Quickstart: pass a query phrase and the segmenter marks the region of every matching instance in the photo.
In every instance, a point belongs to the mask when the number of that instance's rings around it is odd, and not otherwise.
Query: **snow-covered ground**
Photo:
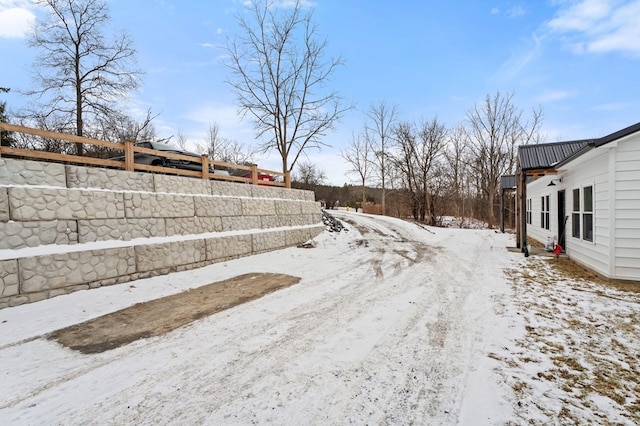
[[[72,294],[0,311],[0,424],[412,424],[640,424],[639,406],[640,294],[564,277],[545,260],[507,251],[513,237],[487,230],[464,230],[423,227],[397,219],[333,210],[349,230],[317,236],[314,248],[291,248],[131,283]],[[48,333],[131,305],[250,272],[285,273],[303,278],[300,283],[192,323],[160,337],[148,338],[101,354],[82,355],[46,338]]]

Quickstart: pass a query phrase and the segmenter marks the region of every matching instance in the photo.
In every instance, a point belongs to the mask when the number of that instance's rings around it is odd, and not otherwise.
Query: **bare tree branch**
[[[228,40],[227,47],[229,58],[227,65],[233,73],[229,83],[234,90],[241,115],[250,117],[254,124],[258,138],[264,139],[260,149],[264,152],[275,150],[281,155],[283,172],[290,172],[303,152],[313,148],[320,148],[326,145],[322,139],[349,107],[343,107],[340,95],[335,91],[326,91],[326,87],[336,68],[342,64],[341,58],[324,60],[327,42],[317,38],[317,28],[313,20],[312,10],[304,13],[301,1],[297,0],[291,8],[280,7],[272,0],[255,0],[248,7],[248,16],[238,16],[238,22],[243,32],[242,36]]]
[[[397,117],[397,105],[388,105],[384,100],[376,104],[371,104],[367,116],[368,120],[367,127],[372,138],[374,154],[373,161],[375,174],[377,175],[382,192],[381,200],[382,214],[385,214],[386,208],[386,198],[387,182],[389,171],[387,162],[389,158],[393,134],[393,130]]]
[[[37,99],[41,113],[33,113],[42,117],[56,116],[55,123],[66,123],[63,127],[80,136],[90,136],[99,121],[109,121],[109,117],[122,114],[118,109],[118,102],[126,98],[129,92],[137,89],[142,72],[133,68],[135,64],[135,50],[129,36],[122,32],[109,41],[105,38],[104,31],[110,20],[106,0],[36,0],[36,4],[44,7],[49,13],[47,19],[37,23],[29,37],[29,46],[39,49],[40,53],[35,64],[33,78],[36,88],[23,92]],[[77,154],[82,156],[83,144],[76,144]]]

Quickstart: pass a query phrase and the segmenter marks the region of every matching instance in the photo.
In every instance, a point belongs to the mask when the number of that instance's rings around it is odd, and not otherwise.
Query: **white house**
[[[518,246],[525,249],[527,236],[545,244],[549,238],[560,244],[571,259],[590,268],[608,278],[640,281],[640,122],[634,125],[598,139],[520,146],[518,154],[519,169],[517,177],[519,202],[518,227]]]

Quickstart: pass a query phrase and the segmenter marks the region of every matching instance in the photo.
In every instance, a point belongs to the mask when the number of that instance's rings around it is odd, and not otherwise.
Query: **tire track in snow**
[[[464,233],[444,230],[428,231],[393,219],[363,216],[352,219],[364,229],[376,230],[358,235],[355,229],[334,239],[336,253],[329,265],[314,264],[312,250],[289,273],[303,276],[300,284],[201,320],[161,337],[138,342],[110,355],[110,361],[93,366],[87,356],[70,355],[68,370],[51,379],[52,386],[22,400],[6,412],[29,420],[29,405],[50,407],[50,419],[74,419],[68,423],[199,423],[218,424],[267,422],[299,424],[374,423],[455,423],[466,374],[471,367],[473,348],[480,342],[481,324],[466,324],[480,316],[474,303],[484,303],[487,296],[485,269],[490,270],[491,255],[482,251],[480,242],[461,254],[460,248],[468,244]],[[324,267],[326,275],[304,278],[304,269]],[[148,359],[162,359],[162,364],[150,365]],[[112,372],[108,382],[100,383],[107,371]],[[358,256],[340,256],[347,251],[356,251]],[[479,269],[465,262],[483,262]],[[277,270],[279,263],[274,259],[272,268]],[[73,397],[74,405],[63,402]]]

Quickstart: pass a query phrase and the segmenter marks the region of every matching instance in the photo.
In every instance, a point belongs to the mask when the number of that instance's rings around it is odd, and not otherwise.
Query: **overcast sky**
[[[437,1],[315,0],[311,3],[320,34],[327,37],[329,56],[342,56],[346,66],[339,68],[330,84],[356,106],[323,141],[331,147],[309,152],[308,160],[323,168],[332,184],[341,185],[357,177],[346,175],[347,166],[338,154],[362,128],[369,105],[383,101],[397,105],[400,119],[414,121],[436,117],[450,128],[461,123],[472,106],[498,91],[515,93],[514,104],[527,111],[541,105],[545,115],[543,129],[548,142],[603,136],[640,121],[640,0],[559,0],[495,1],[473,0]],[[138,53],[138,66],[146,73],[140,90],[132,95],[130,106],[132,115],[144,113],[149,108],[160,116],[154,121],[159,138],[184,133],[191,145],[204,142],[209,123],[218,123],[224,136],[248,144],[255,144],[252,126],[238,118],[232,92],[226,83],[228,72],[221,62],[225,40],[239,33],[234,16],[244,10],[240,0],[108,0],[114,31],[124,29],[131,35]],[[28,102],[17,90],[30,87],[29,72],[36,53],[26,45],[25,31],[42,14],[26,0],[0,0],[0,86],[13,89],[9,94],[0,94],[10,110],[18,110]],[[279,163],[276,156],[259,159],[259,166],[279,170]]]

